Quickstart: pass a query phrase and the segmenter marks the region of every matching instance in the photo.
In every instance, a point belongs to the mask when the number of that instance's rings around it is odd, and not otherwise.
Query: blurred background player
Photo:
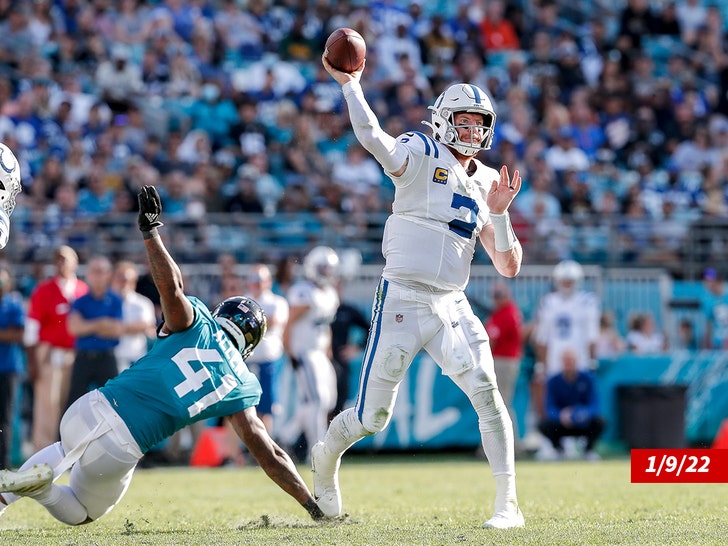
[[[549,377],[561,371],[563,351],[568,348],[576,352],[578,365],[584,369],[594,366],[596,355],[596,344],[599,334],[600,306],[597,294],[580,288],[584,275],[582,265],[572,260],[564,260],[555,265],[552,275],[555,289],[542,297],[537,308],[533,334],[537,362],[532,381],[532,403],[539,418],[543,418],[545,409],[544,402],[545,384]]]
[[[10,217],[14,211],[16,195],[22,191],[20,165],[12,151],[4,144],[0,143],[0,249],[5,248],[8,242],[10,230]]]
[[[139,195],[139,228],[142,232],[153,279],[159,291],[164,319],[153,348],[133,366],[101,387],[84,395],[67,410],[61,422],[61,440],[32,455],[18,471],[0,470],[0,513],[10,504],[23,496],[31,497],[45,507],[53,517],[69,525],[89,523],[108,513],[126,493],[137,465],[144,453],[178,430],[193,422],[228,415],[236,431],[268,476],[282,489],[298,501],[314,519],[323,516],[292,461],[269,436],[255,409],[260,396],[260,385],[243,360],[256,346],[265,333],[265,314],[253,300],[240,296],[223,301],[211,313],[199,299],[185,295],[181,271],[166,249],[158,232],[162,207],[158,193],[153,186],[143,186]],[[69,485],[55,485],[53,481],[70,468]]]
[[[266,315],[268,323],[266,334],[246,362],[251,370],[258,377],[263,391],[257,408],[260,418],[264,422],[269,433],[273,431],[275,415],[280,412],[279,407],[279,386],[280,374],[285,362],[285,353],[283,343],[283,335],[289,320],[289,304],[285,297],[276,294],[272,292],[273,278],[268,266],[264,264],[254,264],[250,269],[246,277],[246,294],[253,298],[262,308]]]
[[[397,139],[384,131],[366,100],[360,81],[363,68],[350,74],[335,70],[323,56],[322,61],[327,71],[342,87],[352,127],[361,145],[374,156],[395,185],[392,213],[386,221],[382,246],[386,262],[372,306],[372,319],[356,405],[333,418],[324,441],[312,446],[311,458],[317,502],[327,516],[338,516],[343,508],[337,473],[344,451],[364,437],[382,431],[390,422],[399,386],[415,356],[424,348],[468,397],[477,413],[483,448],[496,483],[494,514],[482,527],[506,529],[525,525],[516,494],[513,425],[497,386],[493,362],[484,325],[474,314],[465,294],[476,244],[479,240],[501,276],[514,277],[520,270],[523,251],[511,225],[508,208],[522,186],[518,170],[511,179],[505,164],[499,172],[474,159],[476,154],[491,147],[496,116],[490,99],[483,90],[472,84],[449,85],[430,108],[432,136],[417,132],[402,133]]]
[[[22,343],[25,324],[25,312],[23,302],[19,293],[13,292],[12,279],[9,268],[5,265],[0,265],[0,465],[8,469],[11,465],[11,447],[13,443],[13,424],[17,385],[24,366],[24,359]]]
[[[27,351],[29,377],[33,383],[33,404],[32,439],[36,451],[57,441],[59,419],[66,404],[74,356],[75,337],[67,329],[67,318],[73,302],[88,291],[88,285],[76,276],[78,265],[78,255],[70,246],[62,245],[54,251],[54,262],[55,272],[53,277],[39,283],[30,295],[24,338]]]
[[[294,413],[280,433],[281,440],[289,445],[295,444],[301,431],[308,445],[306,452],[318,441],[323,439],[328,423],[328,416],[336,401],[336,376],[331,360],[331,328],[339,303],[339,297],[335,285],[338,279],[339,257],[333,249],[325,246],[317,246],[310,250],[303,259],[302,268],[303,276],[290,287],[287,296],[290,310],[288,323],[284,333],[284,344],[295,372],[297,393]]]

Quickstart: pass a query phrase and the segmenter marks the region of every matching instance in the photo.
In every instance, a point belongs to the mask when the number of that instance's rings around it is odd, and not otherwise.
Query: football
[[[332,32],[326,41],[324,55],[330,64],[335,68],[343,72],[351,73],[360,68],[365,59],[366,53],[366,44],[362,36],[356,31],[350,28],[338,28]]]

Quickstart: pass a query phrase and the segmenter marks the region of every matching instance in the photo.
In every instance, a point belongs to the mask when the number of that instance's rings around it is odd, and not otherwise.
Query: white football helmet
[[[472,156],[483,150],[490,149],[493,139],[496,116],[490,99],[484,91],[475,85],[459,83],[449,86],[428,109],[432,111],[431,122],[423,121],[422,123],[432,128],[435,140],[452,147],[462,154],[468,156]],[[484,119],[482,129],[485,133],[482,141],[478,144],[461,141],[454,123],[454,115],[458,112],[469,112],[482,114]],[[482,127],[471,125],[461,127],[468,128],[473,131]]]
[[[572,292],[582,280],[584,276],[582,265],[573,260],[564,260],[555,265],[552,275],[558,290],[565,293]]]
[[[22,192],[20,165],[17,159],[11,150],[4,144],[0,143],[0,204],[9,217],[12,213],[15,206],[15,199],[18,193]]]
[[[336,279],[338,275],[340,261],[337,253],[331,248],[327,246],[316,246],[308,252],[303,261],[303,273],[305,278],[317,284],[332,284]]]

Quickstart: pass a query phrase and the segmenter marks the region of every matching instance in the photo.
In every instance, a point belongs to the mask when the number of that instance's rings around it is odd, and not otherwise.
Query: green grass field
[[[449,456],[435,455],[367,456],[346,455],[340,476],[347,516],[337,523],[318,524],[309,519],[305,511],[271,482],[259,468],[227,469],[162,468],[138,470],[126,496],[112,512],[90,525],[69,528],[50,517],[40,505],[26,498],[11,506],[0,519],[0,545],[247,545],[448,545],[461,544],[578,545],[714,545],[728,543],[728,484],[631,484],[627,458],[596,463],[576,462],[545,463],[517,462],[519,497],[526,519],[526,528],[508,531],[483,530],[479,526],[491,514],[494,489],[487,462],[464,455]],[[302,476],[312,485],[309,469],[301,467]]]

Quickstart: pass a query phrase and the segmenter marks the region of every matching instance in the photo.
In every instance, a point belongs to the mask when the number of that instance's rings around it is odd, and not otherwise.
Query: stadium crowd
[[[30,249],[70,244],[84,257],[106,244],[127,241],[139,187],[153,182],[161,191],[168,217],[193,225],[193,241],[180,235],[172,246],[206,248],[211,215],[229,213],[259,215],[258,226],[300,242],[303,250],[320,234],[333,231],[364,238],[379,214],[388,212],[393,190],[371,157],[357,146],[347,123],[339,87],[322,68],[320,58],[327,35],[337,26],[357,29],[368,42],[366,96],[392,135],[419,128],[423,110],[452,80],[474,83],[491,94],[498,118],[494,145],[486,160],[521,170],[525,186],[513,212],[525,246],[526,262],[549,262],[571,257],[584,261],[603,261],[616,238],[621,262],[679,264],[684,241],[692,221],[728,217],[728,20],[724,5],[707,0],[541,1],[257,0],[0,0],[0,137],[23,162],[23,189],[14,218],[14,241],[5,255],[27,259]],[[214,253],[201,252],[186,258],[214,261]],[[237,255],[247,258],[242,242]]]

